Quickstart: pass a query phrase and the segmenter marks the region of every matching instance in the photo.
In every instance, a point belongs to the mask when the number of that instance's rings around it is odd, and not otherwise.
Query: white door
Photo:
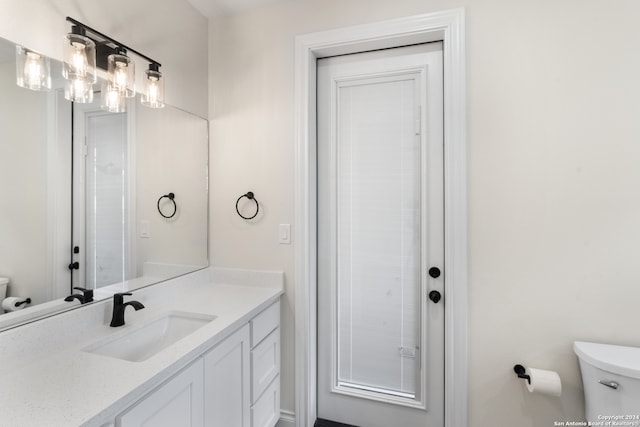
[[[318,418],[364,427],[417,426],[442,426],[444,422],[444,295],[440,302],[434,294],[444,290],[443,185],[443,110],[442,43],[430,43],[421,45],[328,58],[318,61],[318,379]]]
[[[93,289],[123,281],[129,278],[130,221],[128,120],[126,113],[112,113],[101,110],[99,105],[93,104],[74,104],[73,148],[74,152],[73,177],[73,240],[76,251],[72,260],[79,263],[72,276],[72,285]]]

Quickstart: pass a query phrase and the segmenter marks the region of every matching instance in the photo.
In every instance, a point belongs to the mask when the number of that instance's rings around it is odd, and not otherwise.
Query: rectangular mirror
[[[0,39],[0,125],[4,132],[0,144],[0,178],[4,194],[0,198],[0,301],[10,296],[32,301],[8,312],[0,308],[0,330],[78,305],[79,301],[63,301],[79,287],[95,290],[96,300],[114,293],[149,285],[208,266],[207,246],[208,230],[208,124],[205,119],[169,106],[162,109],[151,109],[143,106],[134,98],[129,99],[126,113],[110,113],[100,109],[100,93],[96,92],[92,104],[71,103],[65,99],[59,62],[51,60],[53,88],[50,92],[36,92],[16,86],[15,44]],[[9,279],[4,293],[1,278]]]

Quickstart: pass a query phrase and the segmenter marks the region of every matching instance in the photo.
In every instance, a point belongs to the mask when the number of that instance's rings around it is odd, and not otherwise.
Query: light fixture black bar
[[[151,63],[155,64],[159,67],[162,65],[157,61],[135,50],[124,44],[119,42],[112,38],[84,24],[70,17],[66,17],[66,20],[106,40],[116,45],[126,49],[128,51],[132,52]]]

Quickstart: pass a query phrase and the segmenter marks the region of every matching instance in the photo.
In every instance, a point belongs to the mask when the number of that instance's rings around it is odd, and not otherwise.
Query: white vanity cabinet
[[[169,426],[183,426],[200,427],[204,426],[204,393],[203,360],[199,359],[142,399],[116,418],[116,426],[126,427],[143,426],[154,427]]]
[[[138,426],[169,427],[181,426],[200,427],[274,427],[280,416],[280,334],[279,330],[280,308],[279,300],[261,312],[188,366],[116,417],[116,427]]]

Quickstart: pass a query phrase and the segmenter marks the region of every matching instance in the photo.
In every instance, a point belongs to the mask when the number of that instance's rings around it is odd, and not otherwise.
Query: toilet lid
[[[598,368],[606,371],[624,376],[640,379],[640,348],[596,343],[582,342],[574,342],[574,351],[580,359]]]
[[[4,277],[0,277],[0,285],[8,284],[9,280],[9,279]]]

